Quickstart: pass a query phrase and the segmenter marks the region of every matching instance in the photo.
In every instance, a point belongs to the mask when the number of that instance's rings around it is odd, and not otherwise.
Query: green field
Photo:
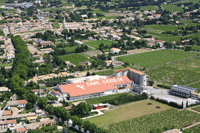
[[[90,104],[96,104],[101,103],[106,100],[111,100],[119,97],[121,94],[114,94],[116,95],[111,95],[99,97],[92,98],[86,99],[86,102]],[[130,93],[129,92],[129,94],[130,94]]]
[[[112,75],[113,74],[113,70],[105,70],[107,71],[101,71],[95,73],[98,75]]]
[[[99,44],[103,43],[105,47],[106,44],[107,45],[111,46],[112,43],[117,43],[115,41],[105,40],[97,40],[95,41],[86,41],[85,43],[97,49],[99,48]]]
[[[200,63],[200,57],[197,57],[193,58],[180,61],[170,64],[163,66],[158,67],[153,69],[146,70],[145,72],[150,76],[151,80],[153,80],[163,84],[173,85],[174,84],[190,86],[198,89],[198,92],[200,92],[200,86],[198,82],[200,78],[200,67],[199,69]],[[194,83],[197,82],[196,84],[191,84]]]
[[[166,50],[157,50],[159,51],[145,52],[147,53],[136,54],[124,56],[118,57],[117,60],[119,60],[123,62],[129,62],[131,64],[133,63],[134,65],[147,68],[151,68],[160,65],[170,62],[171,62],[182,59],[188,57],[194,56],[198,54],[196,53],[186,52],[182,51]]]
[[[163,9],[172,13],[173,12],[182,12],[183,10],[183,8],[182,7],[178,7],[177,5],[168,4],[170,5],[162,5]]]
[[[164,32],[165,31],[169,31],[178,30],[178,26],[168,25],[158,25],[154,24],[152,25],[145,25],[144,28],[145,28],[149,31],[160,33]]]
[[[190,87],[196,88],[198,93],[200,93],[200,82],[196,82],[196,83],[188,85]]]
[[[199,112],[200,112],[200,107],[196,107],[194,108],[191,109]]]
[[[108,129],[115,133],[149,133],[151,129],[156,128],[161,129],[165,127],[170,127],[174,126],[176,128],[180,128],[184,126],[192,124],[200,121],[200,114],[186,110],[182,110],[180,111],[176,109],[167,109],[169,110],[162,111],[158,113],[154,113],[149,115],[142,116],[137,118],[134,118],[130,120],[123,121],[116,123],[114,123],[108,126]],[[123,111],[122,114],[125,114]],[[116,119],[119,117],[115,117]],[[106,122],[107,124],[107,121]]]
[[[140,10],[146,11],[147,10],[154,10],[158,8],[159,7],[152,5],[148,5],[150,6],[140,6]]]
[[[53,23],[52,25],[54,29],[60,28],[60,25],[57,23]]]
[[[3,4],[9,0],[0,0],[0,4]]]
[[[92,60],[87,58],[84,54],[70,54],[61,56],[58,57],[64,61],[69,61],[74,64],[77,65],[79,64],[77,63],[83,62],[88,60],[89,61],[92,63]]]
[[[200,133],[200,125],[195,125],[197,126],[194,126],[188,129],[183,130],[182,133]]]
[[[153,100],[142,100],[144,101],[136,102],[132,102],[132,103],[119,106],[110,111],[105,112],[105,114],[101,116],[88,119],[89,121],[98,125],[99,126],[107,128],[107,126],[113,123],[120,122],[120,121],[129,120],[133,118],[139,117],[145,115],[154,113],[166,110],[172,108],[170,107],[169,106]],[[162,108],[158,109],[156,108],[156,106],[160,106]],[[153,105],[148,105],[149,102],[153,103],[151,104]]]
[[[192,46],[192,51],[200,51],[200,46],[196,45],[194,46]]]

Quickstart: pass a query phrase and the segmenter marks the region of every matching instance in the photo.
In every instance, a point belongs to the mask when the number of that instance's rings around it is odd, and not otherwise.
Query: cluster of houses
[[[4,59],[3,58],[11,59],[15,57],[15,49],[13,45],[12,44],[11,38],[7,38],[1,37],[4,42],[4,45],[1,45],[0,48],[1,49],[5,50],[4,51],[3,55],[1,56],[0,57],[0,58]]]

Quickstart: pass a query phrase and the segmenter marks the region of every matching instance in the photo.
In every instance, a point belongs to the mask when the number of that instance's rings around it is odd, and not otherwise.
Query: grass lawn
[[[167,109],[169,110],[162,111],[158,113],[155,113],[139,117],[128,120],[123,121],[116,123],[114,123],[108,126],[108,129],[115,133],[149,133],[151,129],[162,129],[165,127],[170,127],[174,126],[177,129],[187,125],[191,125],[192,124],[200,121],[200,114],[187,110],[180,110],[182,111],[175,109]],[[150,112],[148,111],[152,111],[145,108],[143,108],[143,110],[136,112],[138,113],[143,111]],[[121,112],[121,115],[125,113],[123,112]],[[110,120],[108,120],[104,123],[106,123]],[[115,119],[117,118],[119,117],[115,117]]]
[[[196,45],[192,46],[192,51],[200,51],[200,46]]]
[[[3,4],[9,0],[0,0],[0,4]]]
[[[77,65],[79,64],[77,63],[83,62],[88,60],[88,61],[92,62],[92,60],[87,58],[84,54],[70,54],[61,56],[58,57],[64,61],[69,61],[74,64]]]
[[[140,6],[140,10],[146,11],[147,10],[154,10],[158,8],[159,7],[152,5],[148,5],[150,6]]]
[[[57,23],[53,23],[52,25],[54,29],[60,28],[60,25]]]
[[[177,5],[168,4],[170,5],[162,5],[163,9],[172,13],[173,12],[182,12],[183,10],[183,8],[182,7],[178,7]]]
[[[134,65],[147,68],[151,68],[160,65],[170,62],[171,62],[182,59],[188,57],[197,55],[197,53],[186,52],[182,51],[166,50],[157,50],[159,51],[145,52],[147,53],[136,54],[124,56],[118,57],[117,60],[119,60],[123,62],[129,62],[131,64],[133,63]]]
[[[145,73],[146,73],[150,76],[151,80],[153,80],[163,84],[174,85],[172,84],[184,85],[192,87],[197,88],[197,91],[200,92],[200,83],[198,82],[200,78],[200,57],[194,57],[196,58],[192,58],[176,62],[163,66],[158,67],[153,69],[146,70]]]
[[[148,29],[146,30],[150,29],[154,32],[155,32],[160,30],[161,31],[157,33],[161,33],[165,31],[169,31],[178,30],[178,26],[170,25],[159,25],[153,24],[151,25],[146,25],[143,27]]]
[[[200,125],[198,125],[191,127],[191,128],[183,130],[182,133],[199,133],[200,131]]]
[[[104,71],[94,72],[98,75],[112,75],[113,74],[113,70],[105,70],[107,71]]]
[[[134,102],[127,104],[119,106],[116,107],[116,109],[109,111],[105,112],[105,114],[101,116],[88,119],[89,121],[98,125],[99,126],[107,128],[107,126],[113,123],[120,122],[120,121],[129,120],[133,118],[139,117],[145,115],[154,113],[158,112],[171,108],[170,106],[163,104],[153,100],[145,100],[138,102]],[[146,105],[150,102],[154,104],[152,105]],[[160,106],[162,108],[158,109],[156,108],[156,106]]]
[[[97,49],[99,48],[99,44],[103,43],[105,47],[106,44],[107,45],[111,46],[112,43],[116,43],[116,41],[104,40],[97,40],[95,41],[86,41],[85,43]]]

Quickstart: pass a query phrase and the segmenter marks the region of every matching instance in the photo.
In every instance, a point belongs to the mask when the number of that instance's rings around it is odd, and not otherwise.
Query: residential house
[[[114,47],[110,49],[110,53],[113,54],[117,53],[118,55],[121,50],[122,49],[117,48],[114,48]]]
[[[80,62],[79,65],[85,66],[89,65],[90,67],[91,64],[88,60],[84,62]]]
[[[52,53],[50,52],[55,51],[51,48],[46,48],[44,49],[40,49],[40,50],[43,54],[46,53]]]
[[[27,115],[26,120],[30,121],[30,122],[38,120],[37,119],[37,115],[31,115],[33,116],[28,116]]]
[[[121,66],[125,64],[121,61],[114,61],[112,62],[114,66]]]
[[[5,92],[7,92],[11,90],[7,88],[9,87],[0,87],[0,93]]]
[[[34,92],[35,96],[36,95],[40,94],[40,89],[35,89],[31,91]]]
[[[20,100],[16,101],[8,101],[7,106],[10,107],[17,105],[19,108],[24,108],[26,106],[27,102],[26,100]]]
[[[12,111],[10,110],[8,111],[4,111],[4,116],[8,116],[12,115]]]
[[[16,132],[17,133],[26,133],[27,131],[25,127],[21,128],[19,128],[15,130]]]
[[[44,41],[40,42],[41,47],[54,45],[54,42],[50,41]]]
[[[16,125],[16,120],[6,120],[4,121],[0,121],[0,129],[3,129],[13,127]]]
[[[146,45],[150,47],[151,47],[155,45],[155,44],[150,42]]]
[[[112,64],[112,60],[107,60],[103,62],[108,66],[111,66]]]

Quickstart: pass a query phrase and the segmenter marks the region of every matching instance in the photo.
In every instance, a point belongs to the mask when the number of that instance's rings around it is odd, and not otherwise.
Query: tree
[[[150,86],[153,86],[154,82],[155,81],[149,81]]]
[[[92,107],[91,105],[83,102],[81,102],[81,103],[74,107],[72,110],[73,113],[79,115],[77,114],[85,115],[89,115],[90,111],[91,111]]]
[[[45,133],[45,131],[41,129],[34,129],[32,130],[28,130],[28,133]]]
[[[55,109],[55,113],[56,117],[63,119],[61,120],[64,121],[71,119],[70,118],[70,113],[63,107],[56,107]]]
[[[29,110],[33,108],[33,107],[32,103],[27,103],[25,107],[27,111],[28,110]]]
[[[90,76],[90,72],[88,70],[86,76]]]
[[[47,99],[51,101],[56,101],[58,98],[56,96],[49,95],[48,94]]]
[[[47,103],[47,98],[45,97],[41,97],[43,98],[40,98],[38,102],[38,106],[42,109],[44,109],[46,107]]]
[[[0,87],[3,86],[5,86],[6,82],[3,75],[0,75]]]
[[[46,110],[49,114],[53,114],[54,113],[54,109],[53,105],[49,104],[51,105],[47,105],[45,109],[46,109]]]

